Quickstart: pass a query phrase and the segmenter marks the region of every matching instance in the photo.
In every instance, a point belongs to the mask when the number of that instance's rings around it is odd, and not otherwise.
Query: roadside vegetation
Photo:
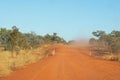
[[[105,31],[98,31],[100,30],[96,31],[92,33],[95,37],[96,38],[92,38],[89,40],[90,46],[91,55],[96,56],[102,57],[103,59],[115,61],[120,61],[120,31],[115,31],[115,30],[110,33],[107,34]]]
[[[50,56],[55,54],[53,53],[55,48],[54,46],[56,43],[60,43],[65,44],[66,42],[65,40],[57,35],[57,33],[53,33],[53,35],[46,34],[45,36],[37,35],[36,33],[32,32],[28,33],[24,33],[20,32],[18,28],[15,26],[13,26],[12,29],[0,28],[0,77],[1,77],[5,76],[9,74],[15,70],[22,68],[24,68],[26,65],[37,62],[38,61],[47,56]]]

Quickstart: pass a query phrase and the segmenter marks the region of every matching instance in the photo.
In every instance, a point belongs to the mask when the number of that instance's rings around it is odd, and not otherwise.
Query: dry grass
[[[102,58],[106,60],[115,61],[120,61],[120,55],[104,55]]]
[[[23,68],[24,67],[29,64],[34,63],[38,61],[44,57],[49,55],[50,53],[48,49],[48,46],[50,45],[45,45],[41,47],[33,50],[22,50],[18,53],[20,54],[18,55],[14,58],[11,57],[11,52],[7,51],[0,51],[0,77],[2,77],[8,75],[13,71],[17,69]]]

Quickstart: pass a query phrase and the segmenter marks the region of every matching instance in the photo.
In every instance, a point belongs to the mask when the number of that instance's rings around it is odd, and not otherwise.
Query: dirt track
[[[39,62],[28,66],[25,68],[14,72],[9,76],[2,79],[0,80],[120,80],[120,63],[116,62],[112,62],[108,61],[100,60],[85,55],[89,53],[87,49],[83,48],[77,49],[71,48],[73,47],[59,46],[57,49],[56,54],[55,56],[51,56],[46,58]]]

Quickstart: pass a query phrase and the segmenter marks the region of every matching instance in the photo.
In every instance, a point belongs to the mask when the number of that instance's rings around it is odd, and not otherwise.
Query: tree
[[[20,35],[19,29],[15,26],[12,27],[12,32],[8,35],[9,39],[8,37],[8,41],[7,45],[8,43],[8,48],[12,53],[12,57],[14,57],[13,52],[17,50],[18,46],[18,42]]]
[[[104,37],[106,35],[105,31],[103,31],[97,30],[96,32],[92,32],[93,35],[100,38]]]
[[[119,47],[120,49],[120,31],[113,31],[109,34],[108,35],[107,40],[108,44],[111,49],[113,53],[119,53],[120,52]]]
[[[51,36],[48,34],[47,33],[44,37],[45,44],[46,43],[50,43],[51,41]]]
[[[96,39],[95,38],[91,38],[89,41],[89,44],[93,46],[99,45],[98,44],[98,43]]]
[[[4,47],[7,42],[8,38],[8,34],[10,34],[11,30],[7,30],[6,28],[0,28],[0,41],[2,45],[3,43]]]
[[[106,35],[105,31],[103,31],[97,30],[97,31],[92,33],[94,36],[98,38],[98,42],[101,43],[98,45],[106,47],[108,46],[107,37],[107,33]]]
[[[108,48],[111,53],[119,53],[120,52],[119,47],[120,49],[120,31],[114,31],[116,30],[112,31],[111,33],[107,34],[106,35],[105,31],[99,31],[93,32],[93,35],[97,37],[98,38],[97,41],[99,45],[99,46],[106,47]]]
[[[39,47],[39,46],[44,44],[46,43],[48,44],[56,42],[59,43],[65,43],[66,41],[62,38],[58,36],[57,37],[57,33],[53,33],[53,35],[50,35],[48,34],[44,36],[38,35],[37,34],[33,32],[29,33],[23,33],[19,32],[19,29],[15,26],[13,26],[11,30],[4,28],[0,28],[0,47],[1,45],[1,44],[5,46],[3,46],[5,50],[7,50],[11,51],[12,54],[11,54],[13,58],[13,54],[14,52],[18,53],[19,50],[31,49],[34,48]]]
[[[57,34],[57,33],[53,33],[51,40],[54,42],[55,40],[56,42]]]
[[[30,49],[30,47],[31,47],[29,42],[27,41],[23,35],[24,34],[21,34],[19,39],[18,44],[19,48],[25,50],[26,49]]]

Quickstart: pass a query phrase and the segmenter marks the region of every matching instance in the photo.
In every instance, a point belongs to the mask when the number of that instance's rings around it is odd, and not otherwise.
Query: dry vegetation
[[[13,58],[12,56],[11,58],[11,52],[7,51],[0,51],[0,77],[1,77],[5,76],[9,74],[15,70],[22,68],[23,68],[27,65],[33,63],[34,63],[40,60],[46,56],[51,55],[53,55],[52,51],[53,49],[48,48],[51,46],[49,45],[43,45],[43,46],[33,50],[22,50],[21,49],[20,54]]]
[[[115,61],[120,61],[120,55],[104,55],[102,58],[106,60]]]
[[[18,28],[15,26],[13,26],[12,29],[0,28],[0,77],[1,77],[5,76],[9,74],[13,71],[17,69],[24,68],[26,65],[37,62],[38,61],[47,56],[51,56],[55,54],[55,49],[53,44],[58,43],[66,43],[66,41],[62,38],[57,35],[57,33],[53,33],[53,35],[51,35],[47,34],[43,36],[39,35],[37,35],[37,34],[33,32],[29,33],[24,33],[20,32]]]
[[[90,50],[93,56],[97,56],[103,59],[107,60],[116,61],[120,61],[120,31],[112,31],[112,32],[108,34],[104,31],[95,31],[97,32],[93,32],[93,35],[98,38],[91,38],[89,42],[90,42]]]

